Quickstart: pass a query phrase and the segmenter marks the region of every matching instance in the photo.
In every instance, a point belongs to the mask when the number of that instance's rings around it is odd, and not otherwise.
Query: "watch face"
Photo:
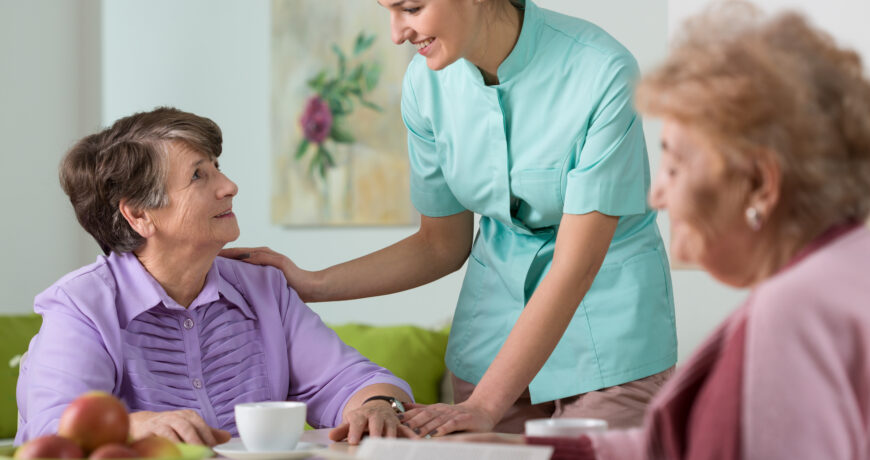
[[[391,404],[394,409],[397,413],[404,413],[406,410],[402,402],[397,399],[393,398]]]

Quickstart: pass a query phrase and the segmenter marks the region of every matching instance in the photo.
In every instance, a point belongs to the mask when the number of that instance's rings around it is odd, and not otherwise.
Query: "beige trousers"
[[[669,377],[673,374],[674,367],[665,371],[631,382],[557,400],[538,404],[531,404],[528,388],[524,392],[495,427],[493,431],[507,433],[523,433],[525,420],[539,418],[565,418],[569,417],[605,419],[608,423],[608,427],[614,429],[641,426],[647,405]],[[458,403],[466,400],[475,388],[473,384],[452,376],[454,395],[454,401]]]

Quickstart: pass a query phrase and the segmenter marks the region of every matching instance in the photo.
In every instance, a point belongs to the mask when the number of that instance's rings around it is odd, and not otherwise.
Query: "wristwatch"
[[[402,402],[399,400],[391,396],[381,395],[376,395],[368,398],[362,403],[363,405],[371,401],[376,400],[382,400],[390,403],[390,405],[397,414],[404,413],[406,410]]]

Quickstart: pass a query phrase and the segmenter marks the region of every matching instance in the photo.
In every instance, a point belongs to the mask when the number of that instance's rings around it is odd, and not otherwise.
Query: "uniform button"
[[[202,382],[200,379],[196,378],[192,380],[193,388],[200,389],[202,388]]]
[[[184,320],[183,325],[185,329],[192,329],[194,325],[194,321],[190,318],[188,318]]]

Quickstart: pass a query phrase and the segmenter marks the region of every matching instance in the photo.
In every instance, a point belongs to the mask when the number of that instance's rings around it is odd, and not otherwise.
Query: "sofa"
[[[358,324],[331,325],[341,339],[374,362],[385,367],[410,384],[417,402],[429,404],[441,401],[450,402],[452,397],[449,391],[449,380],[445,374],[444,356],[448,334],[447,330],[429,330],[414,326],[374,326]],[[4,338],[0,342],[0,440],[14,437],[17,426],[17,409],[15,391],[18,375],[17,358],[26,351],[30,340],[38,331],[41,323],[41,317],[34,314],[22,315],[0,315],[0,334]]]

